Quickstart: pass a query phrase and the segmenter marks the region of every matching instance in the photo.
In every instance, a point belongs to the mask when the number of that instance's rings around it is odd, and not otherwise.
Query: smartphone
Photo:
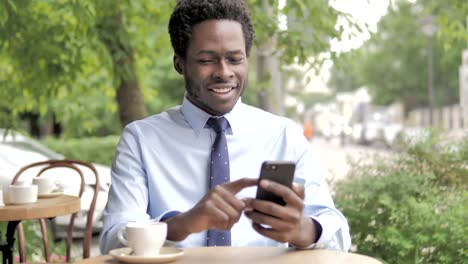
[[[262,179],[265,179],[276,182],[285,186],[292,188],[292,184],[294,176],[295,168],[295,163],[291,161],[266,161],[262,163],[258,184]],[[285,201],[279,196],[267,191],[262,188],[257,184],[258,188],[257,189],[256,199],[271,201],[280,205],[286,205]]]

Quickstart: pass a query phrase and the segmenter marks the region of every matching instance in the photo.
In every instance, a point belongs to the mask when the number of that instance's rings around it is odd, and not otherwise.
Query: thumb
[[[257,185],[258,180],[257,179],[249,178],[243,178],[232,182],[226,183],[225,182],[224,186],[227,190],[233,194],[237,194],[239,192],[243,189],[247,187],[253,186]]]

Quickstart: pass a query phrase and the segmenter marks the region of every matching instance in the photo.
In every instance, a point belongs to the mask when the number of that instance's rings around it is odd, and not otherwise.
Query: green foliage
[[[335,58],[334,64],[331,70],[331,74],[330,78],[328,82],[329,87],[336,92],[347,92],[355,90],[359,88],[364,85],[364,83],[361,77],[359,61],[363,60],[360,50],[354,50],[354,51],[343,53],[336,57]]]
[[[119,138],[118,136],[107,136],[109,137],[92,138],[94,137],[77,139],[62,139],[48,138],[43,141],[48,147],[70,159],[77,159],[101,164],[111,166],[112,164]]]
[[[348,219],[351,229],[352,239],[358,252],[380,258],[389,263],[464,263],[468,256],[466,236],[468,229],[466,225],[467,215],[468,194],[466,190],[468,186],[468,140],[455,144],[441,144],[441,137],[433,135],[426,140],[413,144],[407,143],[408,147],[393,159],[386,158],[376,159],[372,165],[355,164],[351,171],[351,179],[338,183],[334,201]]]
[[[439,26],[439,36],[446,40],[444,47],[447,50],[451,48],[450,44],[461,40],[468,44],[468,35],[466,26],[466,17],[468,13],[468,5],[466,1],[460,0],[454,0],[438,1],[434,0],[428,1],[426,0],[425,2],[419,1],[426,4],[424,12],[427,14],[437,14],[437,22]]]
[[[363,45],[359,51],[353,51],[337,58],[337,62],[333,69],[330,84],[338,91],[351,89],[345,83],[360,86],[367,86],[376,104],[388,104],[398,101],[403,101],[408,110],[428,104],[427,88],[428,82],[428,47],[430,40],[433,48],[434,68],[434,85],[436,105],[446,105],[458,102],[459,85],[458,80],[458,68],[461,62],[461,54],[467,43],[468,35],[463,27],[468,9],[467,1],[457,0],[446,1],[429,0],[425,1],[418,1],[413,4],[406,1],[398,1],[388,10],[388,14],[382,18],[378,25],[378,31],[371,35],[371,39]],[[422,33],[421,20],[429,14],[435,15],[440,29],[431,40]]]
[[[329,50],[330,46],[330,40],[334,38],[339,38],[342,30],[335,28],[336,22],[339,15],[346,17],[347,15],[339,12],[331,7],[326,0],[304,1],[298,0],[288,1],[284,7],[280,9],[278,0],[268,1],[271,12],[267,12],[262,0],[250,0],[249,2],[252,12],[253,23],[257,33],[256,42],[257,46],[270,40],[276,37],[274,51],[280,55],[280,60],[286,65],[292,64],[296,60],[300,65],[310,61],[310,59],[321,53]],[[278,21],[278,16],[284,16],[287,22],[287,30],[280,28]],[[312,64],[317,64],[317,60]]]
[[[45,120],[54,114],[63,125],[65,134],[69,136],[86,136],[96,134],[120,133],[116,92],[120,79],[136,78],[144,97],[145,104],[151,113],[156,113],[181,102],[184,90],[182,77],[174,71],[172,63],[172,50],[167,32],[167,22],[176,1],[161,1],[157,0],[137,1],[122,0],[82,1],[43,0],[39,1],[0,1],[0,127],[20,127],[18,120],[21,113],[37,113]],[[248,0],[257,34],[256,45],[275,37],[275,52],[279,54],[282,65],[292,63],[297,57],[298,63],[304,63],[311,57],[328,50],[330,39],[339,37],[342,29],[334,29],[338,16],[347,16],[331,8],[327,1],[288,1],[284,8],[278,9],[278,0],[267,1],[274,8],[272,13],[265,12],[262,0]],[[244,101],[255,104],[257,88],[251,84]],[[279,14],[288,18],[288,30],[280,29],[277,24]],[[251,57],[251,73],[255,72],[255,58]],[[133,58],[133,63],[118,63]],[[315,59],[314,64],[321,63]],[[117,20],[120,24],[116,27]]]
[[[180,101],[185,87],[165,86],[180,78],[173,69],[171,51],[167,30],[167,22],[170,11],[175,4],[174,1],[103,1],[69,1],[53,0],[51,1],[1,1],[0,6],[0,76],[0,127],[18,127],[17,120],[21,113],[28,112],[38,113],[46,119],[52,111],[64,125],[65,133],[70,136],[81,136],[106,130],[106,134],[120,132],[120,126],[117,118],[116,89],[116,81],[115,74],[126,74],[126,68],[116,69],[106,48],[101,41],[103,36],[118,38],[130,49],[134,51],[137,71],[146,104],[156,107],[157,112]],[[125,25],[123,32],[103,31],[100,23],[120,11]],[[175,99],[171,93],[175,90],[180,90]],[[147,22],[152,20],[151,27]],[[160,93],[166,95],[159,98]]]

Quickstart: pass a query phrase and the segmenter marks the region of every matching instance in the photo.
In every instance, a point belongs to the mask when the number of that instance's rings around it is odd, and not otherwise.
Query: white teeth
[[[214,92],[219,93],[226,93],[230,91],[231,89],[232,91],[232,87],[228,87],[230,88],[220,88],[212,89]]]

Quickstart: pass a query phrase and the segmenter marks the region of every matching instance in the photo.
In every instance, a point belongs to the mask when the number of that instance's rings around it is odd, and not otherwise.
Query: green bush
[[[349,221],[355,251],[382,259],[388,263],[464,263],[468,259],[467,216],[468,195],[467,191],[468,165],[468,140],[452,145],[442,145],[440,137],[434,134],[424,141],[409,146],[392,158],[378,158],[370,165],[353,164],[349,180],[337,183],[335,201]]]
[[[108,136],[106,137],[94,137],[74,139],[64,139],[48,138],[43,141],[48,147],[65,156],[66,158],[84,160],[90,162],[99,163],[104,165],[111,166],[115,153],[116,147],[120,136]]]
[[[43,262],[45,261],[43,244],[42,237],[38,220],[27,220],[21,222],[23,226],[24,234],[25,232],[26,244],[27,262]],[[65,259],[66,251],[66,242],[62,240],[55,242],[52,236],[50,225],[48,227],[49,253],[51,258],[51,262],[58,262],[63,263]],[[19,263],[19,257],[18,244],[16,239],[15,244],[15,250],[13,254],[13,259],[15,263]],[[6,234],[7,227],[7,223],[3,221],[0,225],[0,230],[5,233],[2,233],[2,235]],[[15,236],[17,240],[17,234],[15,231]],[[47,223],[51,223],[48,220]],[[1,239],[5,239],[4,237]]]

